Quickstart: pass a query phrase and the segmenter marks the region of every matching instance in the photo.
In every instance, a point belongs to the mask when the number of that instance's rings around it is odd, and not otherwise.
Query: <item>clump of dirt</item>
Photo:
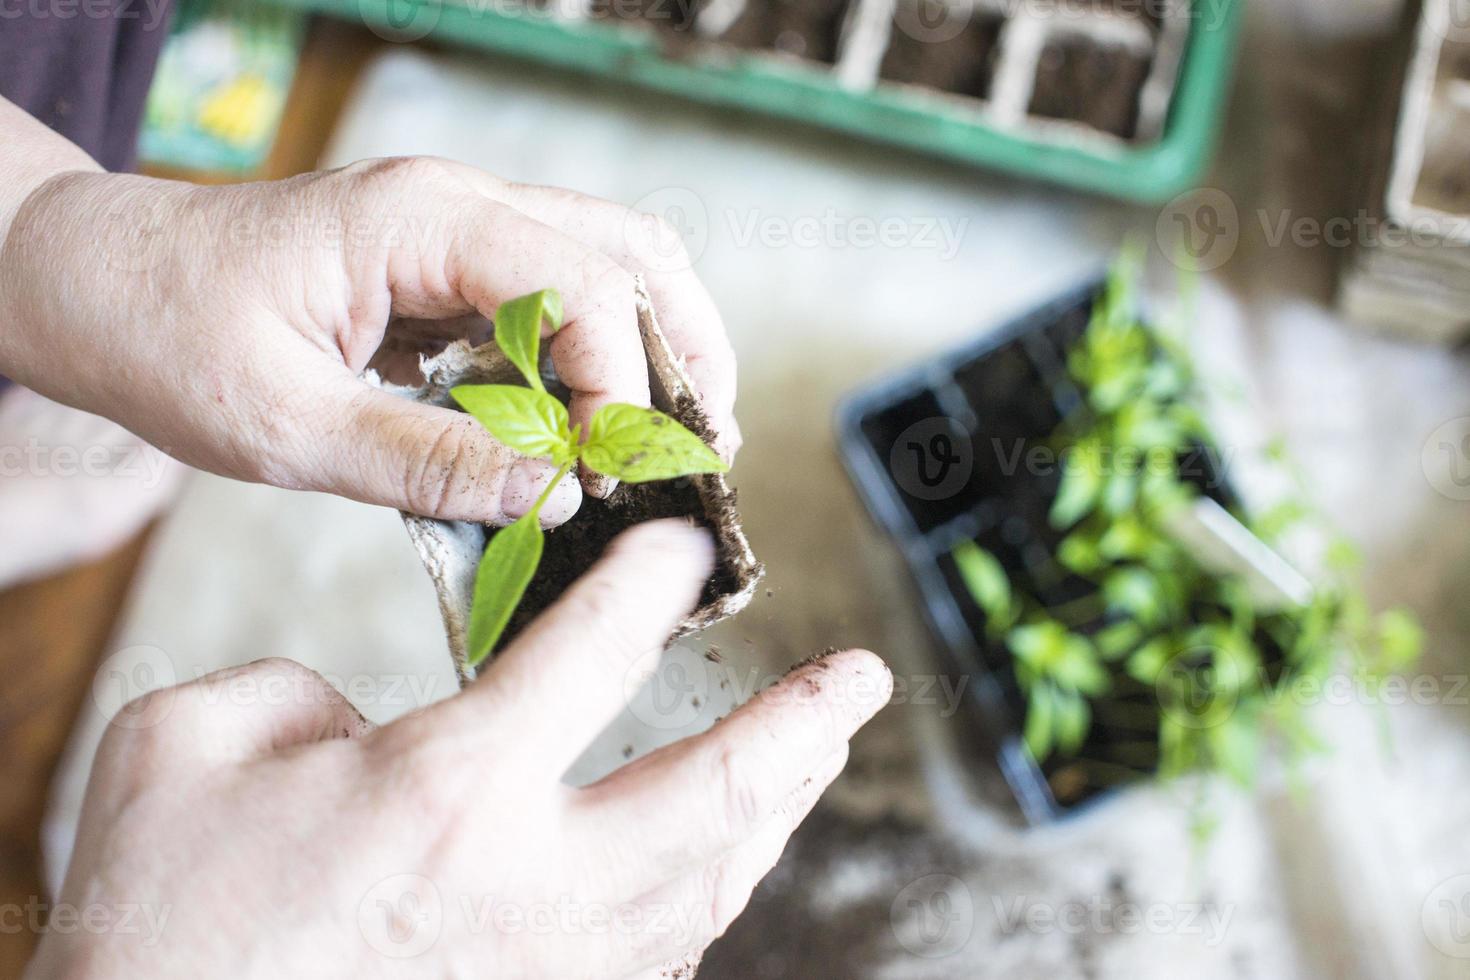
[[[825,663],[829,658],[840,652],[837,648],[830,646],[823,650],[810,655],[792,665],[787,672],[787,676],[809,667],[820,665],[823,670],[828,669],[829,665]]]

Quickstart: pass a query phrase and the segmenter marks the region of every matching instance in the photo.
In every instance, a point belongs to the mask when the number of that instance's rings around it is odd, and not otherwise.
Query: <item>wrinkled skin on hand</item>
[[[714,304],[678,253],[667,252],[671,234],[652,217],[564,190],[513,184],[452,161],[401,157],[275,182],[209,188],[133,176],[69,169],[39,183],[13,212],[0,256],[0,368],[51,399],[108,417],[184,462],[228,477],[325,492],[441,518],[507,523],[526,513],[556,473],[549,463],[521,458],[461,413],[406,402],[370,388],[358,376],[381,348],[384,366],[456,335],[474,334],[499,303],[549,286],[565,298],[566,324],[548,344],[559,377],[571,388],[572,422],[585,422],[606,402],[649,403],[647,369],[636,323],[632,276],[644,273],[670,342],[684,358],[728,458],[736,449],[734,358]],[[585,492],[604,497],[614,484],[586,471],[558,486],[541,515],[548,527],[571,517]]]
[[[80,908],[143,902],[163,924],[156,931],[48,932],[29,976],[195,978],[227,971],[231,977],[493,977],[562,980],[659,977],[670,963],[691,964],[743,909],[755,885],[775,863],[789,836],[846,762],[849,738],[891,696],[892,678],[877,657],[858,650],[799,667],[701,735],[668,746],[581,790],[565,786],[558,777],[623,705],[627,673],[659,650],[677,621],[692,607],[713,562],[709,537],[679,522],[655,522],[625,533],[598,565],[459,696],[375,730],[321,677],[290,661],[268,660],[154,693],[124,711],[99,750],[62,902]],[[294,697],[255,697],[233,692],[296,691]]]

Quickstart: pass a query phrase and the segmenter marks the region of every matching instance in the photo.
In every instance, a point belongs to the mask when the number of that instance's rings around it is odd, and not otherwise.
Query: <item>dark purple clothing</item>
[[[135,162],[137,137],[147,93],[172,12],[172,0],[0,0],[0,94],[86,151],[109,171],[131,170]],[[0,375],[0,391],[9,383]]]
[[[3,0],[0,4],[0,94],[91,154],[105,168],[113,171],[130,169],[136,160],[136,142],[146,95],[168,27],[172,0]]]

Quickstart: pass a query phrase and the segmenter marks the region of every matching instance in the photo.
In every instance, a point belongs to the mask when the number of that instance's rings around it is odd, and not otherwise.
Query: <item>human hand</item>
[[[452,161],[404,158],[373,161],[281,182],[212,187],[85,171],[61,172],[33,189],[15,213],[0,254],[0,370],[57,401],[110,417],[186,463],[228,476],[290,488],[320,490],[438,518],[507,523],[526,513],[556,473],[551,463],[519,457],[463,413],[411,403],[368,387],[358,378],[394,324],[433,321],[458,331],[505,300],[552,286],[564,297],[566,323],[548,345],[559,376],[571,389],[571,421],[584,423],[605,402],[649,403],[648,376],[634,308],[633,273],[644,273],[670,343],[686,360],[727,457],[736,450],[734,357],[713,303],[685,263],[645,262],[651,217],[567,191],[513,184]],[[543,524],[560,524],[577,511],[583,490],[605,497],[614,484],[589,472],[561,483],[541,512]]]
[[[112,727],[99,750],[62,902],[78,908],[143,902],[164,921],[150,948],[141,936],[82,930],[45,936],[31,976],[190,978],[206,975],[343,977],[653,978],[668,960],[696,955],[737,916],[793,830],[846,762],[848,738],[890,697],[893,679],[873,654],[849,651],[797,670],[701,735],[668,746],[581,790],[564,786],[560,774],[622,707],[625,675],[642,657],[656,650],[695,600],[713,562],[709,536],[675,521],[634,528],[614,542],[606,557],[463,694],[375,731],[319,676],[287,660],[264,661],[150,695],[128,711],[129,727]],[[242,677],[254,681],[244,690],[300,690],[300,696],[250,704],[225,693]]]

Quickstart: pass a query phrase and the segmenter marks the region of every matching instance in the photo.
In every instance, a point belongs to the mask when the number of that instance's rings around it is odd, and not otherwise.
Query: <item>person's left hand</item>
[[[567,322],[549,343],[553,363],[571,391],[571,421],[584,423],[606,402],[649,403],[647,366],[636,322],[633,274],[645,273],[667,337],[686,362],[727,458],[740,442],[733,418],[735,362],[718,314],[686,262],[647,246],[676,242],[658,219],[571,192],[506,182],[461,164],[426,157],[378,160],[280,182],[210,187],[87,171],[60,172],[26,195],[0,251],[0,370],[53,399],[113,419],[180,460],[227,476],[296,489],[319,490],[434,517],[506,524],[527,512],[556,474],[550,463],[525,458],[497,442],[466,414],[412,403],[367,386],[359,377],[397,319],[459,322],[471,315],[489,316],[501,302],[551,286],[562,292]],[[581,481],[563,480],[540,513],[548,527],[567,520],[580,504],[582,490],[605,497],[613,484],[586,471]]]

